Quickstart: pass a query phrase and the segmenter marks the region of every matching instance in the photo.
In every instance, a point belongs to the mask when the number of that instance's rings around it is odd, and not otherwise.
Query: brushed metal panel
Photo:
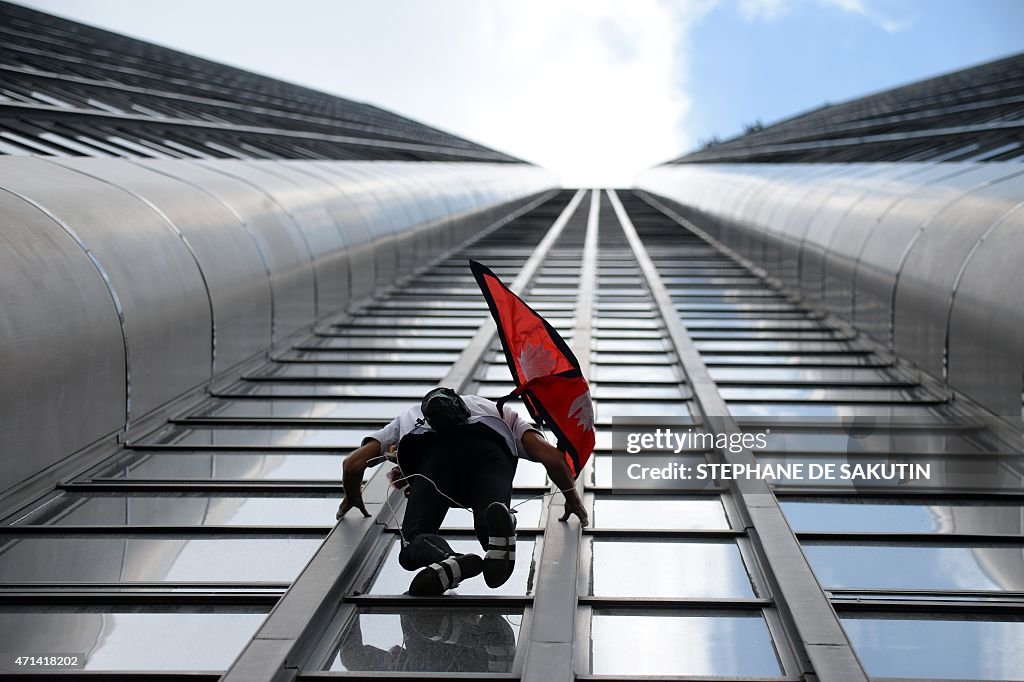
[[[363,213],[367,218],[370,231],[373,236],[373,251],[375,255],[376,286],[388,286],[397,279],[399,271],[398,232],[411,222],[407,210],[401,202],[387,202],[393,192],[385,192],[386,179],[372,174],[366,167],[368,163],[316,162],[318,167],[336,177],[348,187],[359,191],[353,195],[358,201]]]
[[[209,302],[199,268],[183,241],[159,214],[126,192],[111,185],[38,158],[0,157],[0,185],[39,202],[45,209],[73,228],[107,273],[123,309],[128,361],[129,420],[142,415],[211,378],[211,323]]]
[[[956,165],[950,164],[950,175],[920,187],[912,193],[905,196],[892,206],[865,241],[854,275],[855,302],[853,322],[858,328],[891,348],[892,344],[892,320],[893,300],[899,271],[905,254],[918,234],[949,205],[976,185],[991,179],[993,172],[984,166],[973,166],[965,172],[958,174]]]
[[[10,488],[91,443],[125,427],[127,409],[124,338],[117,310],[102,276],[81,246],[59,225],[29,203],[8,192],[0,191],[0,311],[0,455],[0,491]]]
[[[858,260],[866,242],[878,224],[897,201],[914,192],[923,185],[950,174],[950,168],[935,164],[903,164],[907,169],[906,174],[883,183],[872,183],[835,232],[825,254],[823,269],[823,307],[847,320],[852,319],[854,302],[854,274]]]
[[[206,167],[232,176],[250,184],[269,196],[296,228],[309,255],[314,281],[315,317],[319,318],[343,309],[349,298],[348,260],[342,234],[330,213],[325,209],[316,193],[310,190],[298,180],[287,175],[287,162],[275,161],[246,161],[223,160],[219,161],[198,162]]]
[[[890,179],[907,173],[906,167],[899,164],[855,164],[842,174],[829,179],[828,183],[834,189],[822,203],[820,209],[804,228],[799,251],[799,266],[800,290],[809,304],[821,308],[823,303],[824,265],[827,251],[837,231],[841,229],[859,229],[859,223],[848,220],[852,215],[856,216],[855,208],[867,194]]]
[[[309,252],[298,229],[278,205],[263,192],[238,179],[203,166],[195,162],[171,160],[138,160],[139,164],[183,181],[208,193],[239,218],[255,242],[268,271],[272,295],[273,320],[272,335],[275,340],[290,335],[311,324],[314,318],[314,281]]]
[[[1024,207],[1019,204],[991,228],[968,258],[960,275],[950,313],[948,343],[948,379],[951,386],[964,392],[998,415],[1020,422],[1024,367],[1024,298],[1014,293],[1024,291],[1024,269],[1020,264],[1021,245],[1024,238]]]
[[[763,267],[786,286],[797,288],[799,281],[799,251],[803,228],[820,207],[821,194],[827,196],[830,190],[824,188],[824,183],[830,176],[847,170],[845,165],[828,164],[824,165],[793,165],[783,178],[775,179],[767,191],[763,193],[755,220],[756,229],[761,232],[766,243]]]
[[[935,376],[945,377],[945,356],[949,317],[949,305],[957,275],[970,252],[986,230],[1024,198],[1024,169],[1016,164],[987,164],[985,185],[974,189],[943,209],[918,236],[910,248],[899,272],[893,311],[894,346],[897,353],[912,360]]]
[[[364,214],[363,207],[367,200],[362,195],[362,190],[343,180],[323,167],[323,162],[303,161],[289,161],[288,168],[294,170],[311,191],[317,192],[323,205],[331,214],[342,233],[348,254],[349,268],[350,305],[376,293],[376,255],[374,251],[374,236],[371,231],[370,219]]]
[[[265,267],[255,243],[235,215],[208,194],[188,184],[139,165],[116,159],[74,158],[59,161],[62,165],[112,183],[149,203],[165,215],[188,242],[203,274],[213,314],[213,370],[215,374],[233,366],[266,349],[271,343],[271,293]]]

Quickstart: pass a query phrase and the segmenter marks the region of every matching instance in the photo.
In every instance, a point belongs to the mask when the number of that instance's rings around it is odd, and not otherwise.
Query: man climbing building
[[[344,460],[343,484],[346,495],[338,511],[338,519],[354,507],[369,517],[361,497],[361,483],[365,469],[386,459],[396,462],[395,486],[409,485],[408,498],[401,530],[404,543],[398,559],[405,570],[420,570],[410,583],[409,594],[417,596],[437,595],[482,572],[489,588],[504,585],[513,571],[515,559],[515,521],[510,507],[513,478],[519,458],[541,463],[565,497],[565,510],[561,522],[576,514],[583,526],[588,524],[588,516],[574,487],[574,479],[563,452],[548,443],[544,436],[513,410],[477,396],[461,396],[449,388],[436,388],[427,393],[419,406],[412,407],[378,431],[363,439],[362,445]],[[464,507],[472,510],[476,534],[485,552],[483,558],[475,554],[456,554],[438,532],[450,507]]]

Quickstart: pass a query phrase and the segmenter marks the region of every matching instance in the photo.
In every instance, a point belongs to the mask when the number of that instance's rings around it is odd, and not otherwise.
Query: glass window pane
[[[991,533],[1024,535],[1024,505],[992,505],[964,502],[937,501],[921,503],[907,501],[861,500],[834,500],[824,501],[782,500],[781,505],[794,531],[954,533]]]
[[[445,376],[448,366],[444,364],[364,364],[352,366],[332,365],[279,364],[261,371],[259,376],[269,376],[285,378],[308,378],[345,380],[356,379],[389,379],[438,381]]]
[[[606,384],[591,384],[592,397],[597,400],[677,400],[685,397],[681,385],[671,385],[652,386],[648,384],[625,385]]]
[[[590,564],[591,577],[589,594],[606,597],[681,598],[751,598],[755,596],[736,543],[731,541],[718,541],[708,542],[661,539],[653,541],[611,540],[588,538],[592,556]]]
[[[671,417],[688,417],[692,416],[685,402],[647,402],[639,400],[619,401],[598,400],[595,406],[596,419],[599,423],[610,424],[613,417],[632,416]]]
[[[760,613],[749,615],[663,612],[603,611],[595,609],[591,623],[591,641],[579,643],[589,649],[592,671],[596,675],[664,675],[775,676],[781,674],[778,660],[765,622]]]
[[[195,495],[176,493],[172,495],[126,494],[65,494],[19,520],[19,524],[70,525],[177,525],[272,526],[333,525],[341,495],[331,497]]]
[[[725,530],[730,528],[720,497],[714,495],[685,497],[675,496],[597,495],[594,500],[593,527],[600,529],[665,529],[698,530],[706,529]]]
[[[359,383],[342,382],[334,383],[311,383],[279,381],[257,382],[243,381],[217,394],[223,396],[261,396],[346,397],[408,398],[412,400],[417,400],[437,385],[432,383],[413,384]]]
[[[143,441],[144,444],[172,444],[184,446],[197,446],[201,445],[255,447],[265,446],[274,447],[301,447],[305,446],[332,447],[347,450],[358,448],[362,440],[371,430],[364,428],[357,429],[349,428],[235,428],[213,427],[187,427],[175,426],[163,430]]]
[[[635,382],[669,384],[678,384],[682,382],[675,367],[661,366],[606,365],[608,364],[592,366],[592,379],[597,382]]]
[[[859,657],[872,677],[940,678],[946,679],[1019,680],[1024,669],[1024,622],[1017,620],[978,620],[928,619],[908,616],[886,618],[843,617],[842,623]]]
[[[539,526],[541,513],[550,498],[547,497],[527,500],[523,497],[513,496],[511,501],[516,515],[517,529],[534,528]],[[473,528],[473,516],[469,510],[458,508],[450,508],[441,528]]]
[[[338,401],[289,399],[275,400],[248,399],[228,401],[214,399],[204,404],[191,413],[191,416],[231,418],[276,418],[361,419],[385,423],[417,403],[412,400],[379,401],[357,400]]]
[[[835,402],[908,402],[921,401],[936,402],[935,396],[918,389],[835,388],[798,387],[787,388],[741,387],[723,386],[719,390],[723,398],[728,401],[812,401]]]
[[[190,671],[201,670],[221,671],[227,669],[266,618],[266,613],[160,612],[149,610],[91,607],[0,607],[0,638],[6,651],[40,654],[85,654],[85,669],[102,671],[131,670],[143,671],[170,670]]]
[[[905,417],[913,419],[922,424],[924,419],[931,418],[937,423],[942,421],[943,417],[935,415],[936,406],[922,405],[878,404],[794,403],[742,403],[730,402],[729,407],[730,413],[739,418],[774,417],[806,417],[832,419],[839,423],[843,420],[858,416],[867,416],[896,418]]]
[[[108,583],[157,581],[178,582],[206,581],[229,582],[292,581],[323,541],[317,538],[238,538],[136,537],[124,538],[97,536],[29,537],[0,539],[0,582],[13,583],[56,582],[101,582]]]
[[[936,590],[983,590],[1024,591],[1024,547],[988,546],[919,546],[837,544],[805,542],[802,548],[824,588]]]
[[[522,461],[517,464],[516,472],[513,479],[513,488],[535,488],[547,486],[549,483],[545,469],[538,464],[527,461]]]
[[[518,537],[516,544],[516,561],[514,570],[511,576],[503,586],[494,589],[487,587],[482,575],[465,580],[455,589],[446,594],[477,595],[525,595],[533,593],[534,585],[535,562],[534,557],[535,543],[532,538]],[[401,540],[397,537],[371,586],[368,594],[391,595],[400,595],[407,592],[415,571],[407,571],[399,565],[398,556],[401,549]],[[445,539],[457,554],[474,553],[482,556],[484,551],[475,537],[446,537]]]
[[[338,482],[341,477],[341,468],[345,455],[324,453],[309,453],[190,452],[155,453],[133,452],[118,464],[101,469],[95,477],[139,480],[164,480],[173,479],[196,480],[318,480]],[[368,469],[364,477],[368,478],[376,470]]]
[[[522,610],[450,608],[441,609],[418,607],[399,610],[361,608],[342,636],[338,649],[332,656],[327,666],[330,671],[366,671],[458,673],[507,673],[512,671],[523,615]]]

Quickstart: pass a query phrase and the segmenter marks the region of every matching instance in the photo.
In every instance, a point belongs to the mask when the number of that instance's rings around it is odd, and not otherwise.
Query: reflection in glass
[[[518,529],[539,527],[541,513],[544,506],[550,498],[541,498],[533,499],[524,502],[525,498],[514,495],[511,501],[514,509]],[[453,529],[473,528],[473,516],[469,510],[458,508],[449,508],[442,529],[446,528]]]
[[[796,531],[951,533],[1003,534],[1024,535],[1024,507],[1017,505],[989,505],[943,501],[922,503],[907,501],[894,501],[837,499],[829,501],[781,500],[781,506],[792,528]]]
[[[630,382],[668,384],[677,384],[682,382],[678,374],[678,370],[671,366],[649,366],[615,365],[602,364],[593,366],[591,376],[595,382]]]
[[[780,674],[780,668],[766,624],[761,614],[746,616],[731,614],[711,615],[671,612],[602,611],[595,609],[591,623],[591,641],[579,643],[589,649],[592,671],[596,675],[671,675],[772,676]]]
[[[282,381],[264,382],[253,382],[244,380],[217,394],[224,397],[237,396],[267,396],[341,397],[406,398],[415,401],[436,385],[431,383],[415,384],[397,384],[377,383],[373,384],[344,382],[334,383],[303,383]]]
[[[351,450],[357,448],[369,430],[365,428],[356,429],[350,428],[236,428],[214,427],[186,427],[176,426],[164,430],[141,442],[145,444],[170,444],[186,446],[281,447],[335,447],[345,450]]]
[[[133,494],[73,494],[63,495],[20,520],[19,524],[70,525],[173,525],[278,526],[333,525],[340,495],[326,497],[292,496],[190,495],[179,493],[173,495]]]
[[[707,542],[660,539],[655,541],[611,540],[588,538],[592,558],[590,564],[591,577],[589,594],[602,597],[687,598],[751,598],[755,596],[747,573],[735,542]],[[651,570],[642,570],[641,564]],[[641,570],[644,578],[638,579]]]
[[[805,542],[802,548],[824,588],[866,588],[924,590],[983,590],[1024,591],[1024,547],[989,546],[985,547],[916,546],[835,544]]]
[[[534,554],[535,544],[532,538],[518,537],[516,544],[516,559],[515,568],[511,576],[503,586],[493,589],[486,586],[482,575],[464,581],[454,590],[450,590],[445,594],[474,595],[509,595],[520,596],[531,594],[534,588]],[[370,588],[369,593],[377,595],[400,595],[408,592],[409,584],[416,573],[412,571],[407,571],[399,565],[398,556],[401,549],[401,540],[397,537]],[[471,553],[483,556],[484,551],[476,538],[458,537],[444,537],[456,554]]]
[[[343,634],[338,649],[329,661],[327,669],[333,671],[445,672],[452,673],[511,673],[522,620],[522,611],[486,609],[412,607],[398,612],[388,612],[382,609],[361,609]]]
[[[730,527],[720,498],[716,496],[683,497],[679,496],[653,496],[647,497],[627,495],[599,495],[595,497],[592,522],[596,529],[683,529],[687,530],[708,529],[726,530]]]
[[[373,421],[380,421],[382,425],[410,407],[417,403],[413,400],[304,400],[298,399],[268,400],[252,399],[228,401],[213,399],[202,405],[189,415],[204,417],[318,419],[357,419]]]
[[[317,538],[159,537],[113,537],[88,535],[80,536],[7,537],[0,540],[0,582],[15,583],[51,582],[98,582],[111,583],[156,581],[179,582],[205,581],[224,582],[292,581],[323,541]]]
[[[269,454],[242,452],[166,452],[155,453],[133,452],[129,457],[115,465],[100,470],[96,477],[138,480],[162,480],[173,479],[196,480],[291,480],[340,481],[342,464],[345,455],[324,453],[275,453]],[[376,470],[368,469],[364,481]]]
[[[42,654],[85,653],[87,670],[137,670],[222,671],[227,669],[248,642],[266,617],[266,613],[166,612],[141,611],[135,606],[131,612],[118,612],[118,607],[31,607],[21,608],[3,607],[0,611],[0,641],[6,651]],[[0,667],[9,664],[11,656],[7,656]]]
[[[909,616],[884,618],[843,617],[842,622],[858,656],[872,677],[1008,680],[1020,680],[1024,666],[1024,622],[1017,620],[979,620],[927,619]]]

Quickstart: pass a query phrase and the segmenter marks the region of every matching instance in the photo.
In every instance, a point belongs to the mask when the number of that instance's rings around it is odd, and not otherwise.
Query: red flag
[[[517,389],[498,402],[519,394],[534,420],[547,426],[557,436],[557,447],[565,453],[567,463],[574,477],[578,477],[592,453],[595,443],[594,410],[587,382],[580,369],[579,362],[564,340],[548,322],[504,285],[492,271],[478,262],[470,260],[471,269],[482,292],[497,326],[499,338]]]

